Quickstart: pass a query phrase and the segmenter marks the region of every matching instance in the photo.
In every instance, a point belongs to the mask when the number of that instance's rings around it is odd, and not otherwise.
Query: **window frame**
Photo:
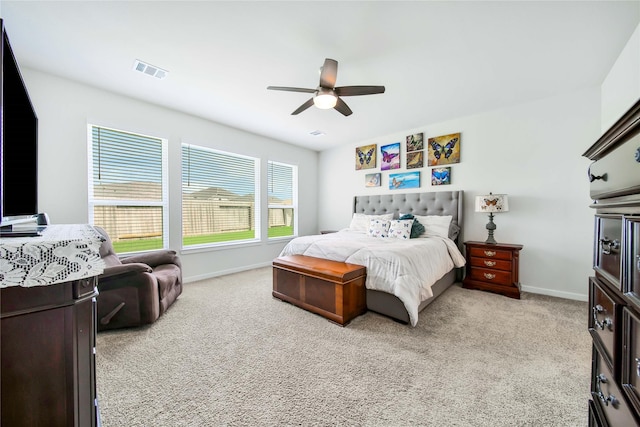
[[[94,225],[94,210],[96,206],[128,206],[151,207],[162,207],[162,249],[169,249],[169,178],[168,155],[168,139],[140,132],[116,128],[93,123],[87,123],[87,141],[88,147],[87,151],[88,157],[87,163],[88,201],[88,223]],[[94,197],[95,190],[94,181],[94,171],[93,162],[94,158],[93,147],[93,128],[99,128],[121,133],[131,134],[147,138],[156,139],[160,141],[161,147],[161,194],[162,200],[129,200],[123,199],[119,200],[115,199],[101,200]],[[149,252],[149,250],[142,250],[140,251],[122,252],[117,255],[134,254]]]
[[[294,238],[298,236],[298,219],[299,215],[298,206],[298,165],[274,160],[267,160],[267,180],[266,184],[267,188],[267,240],[270,241],[285,240]],[[270,164],[274,164],[291,168],[292,172],[292,205],[271,204],[269,199],[270,193],[269,187],[271,183],[269,177]],[[268,226],[269,218],[269,209],[293,209],[293,235],[270,237],[268,236],[269,224]]]
[[[260,201],[262,196],[260,191],[261,183],[260,175],[261,171],[261,159],[257,157],[226,151],[189,141],[182,140],[180,147],[180,219],[180,243],[182,252],[199,252],[205,250],[222,249],[236,246],[250,246],[261,242],[261,214],[262,210]],[[185,235],[184,234],[184,172],[183,168],[184,160],[184,148],[189,146],[201,150],[208,151],[220,155],[235,157],[253,161],[254,180],[253,184],[254,192],[253,202],[254,206],[253,224],[254,230],[254,237],[251,239],[233,240],[189,245],[184,244]]]

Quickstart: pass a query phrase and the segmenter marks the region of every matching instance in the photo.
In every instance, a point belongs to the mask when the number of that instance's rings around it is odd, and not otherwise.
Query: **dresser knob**
[[[600,180],[607,181],[607,173],[602,174],[604,175],[597,176],[590,173],[589,174],[589,181],[592,182],[596,180]]]
[[[488,273],[484,273],[484,277],[487,279],[491,280],[495,278],[497,276],[494,274]]]
[[[492,267],[495,266],[497,263],[495,261],[484,260],[485,267],[486,266]]]
[[[610,394],[606,398],[601,389],[601,384],[606,384],[608,381],[604,374],[599,374],[596,378],[596,392],[602,403],[606,406],[608,406],[610,402],[612,406],[617,409],[619,405],[619,401],[614,395]]]
[[[496,252],[494,251],[489,251],[485,250],[484,252],[485,256],[487,256],[492,257],[496,255]]]
[[[606,255],[609,255],[616,251],[620,248],[620,241],[616,239],[612,241],[608,239],[609,238],[605,236],[604,238],[600,239],[600,245],[602,249],[602,253]]]
[[[598,314],[606,311],[602,306],[598,304],[592,308],[593,317],[594,323],[596,329],[604,330],[606,326],[606,329],[612,330],[613,323],[611,319],[607,316],[601,323],[598,319]]]

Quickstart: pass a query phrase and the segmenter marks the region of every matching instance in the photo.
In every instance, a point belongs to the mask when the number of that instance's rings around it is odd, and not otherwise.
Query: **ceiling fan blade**
[[[333,89],[335,87],[337,75],[337,68],[338,64],[337,61],[326,57],[320,76],[320,85],[321,87]]]
[[[342,99],[338,97],[337,102],[334,108],[345,116],[348,116],[352,114],[352,111]]]
[[[385,91],[385,86],[345,86],[343,87],[337,87],[334,89],[335,93],[339,96],[349,96],[364,95],[384,93]]]
[[[293,87],[288,87],[272,86],[268,86],[267,89],[270,90],[289,91],[294,92],[315,93],[316,89],[301,88]]]
[[[293,112],[292,111],[291,115],[296,115],[307,109],[313,105],[313,98],[311,98],[303,104],[297,109]]]

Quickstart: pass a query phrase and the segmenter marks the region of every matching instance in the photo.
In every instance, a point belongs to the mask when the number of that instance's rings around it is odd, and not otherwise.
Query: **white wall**
[[[319,166],[319,225],[321,229],[340,229],[349,225],[354,195],[396,193],[388,187],[388,172],[382,172],[383,187],[366,188],[364,175],[375,170],[355,171],[355,147],[377,143],[379,152],[380,146],[401,141],[402,166],[405,160],[404,143],[406,135],[424,131],[425,143],[427,138],[457,132],[461,132],[461,163],[451,165],[452,185],[430,186],[430,167],[413,170],[421,170],[421,188],[410,191],[464,190],[464,240],[486,240],[488,215],[474,213],[474,197],[491,192],[509,194],[510,212],[495,216],[497,227],[495,237],[498,242],[523,244],[520,261],[520,278],[522,290],[581,300],[587,300],[588,278],[592,271],[592,253],[593,211],[588,207],[590,203],[587,170],[590,161],[581,155],[600,136],[600,100],[599,87],[441,123],[433,123],[395,134],[364,141],[355,141],[350,145],[321,152]]]
[[[602,104],[601,105],[601,132],[603,133],[612,126],[640,97],[640,26],[639,24],[627,43],[606,77],[602,84],[601,89]]]
[[[96,124],[166,138],[169,142],[170,247],[180,252],[181,230],[181,186],[180,145],[183,140],[222,150],[262,158],[261,179],[266,182],[266,161],[271,160],[298,165],[300,186],[299,197],[299,234],[317,233],[317,204],[316,191],[318,154],[316,152],[228,127],[199,118],[101,90],[30,69],[21,69],[39,120],[39,209],[48,213],[53,223],[88,223],[87,123]],[[269,264],[280,253],[285,241],[266,243],[267,222],[265,217],[261,226],[263,243],[220,250],[210,250],[198,252],[181,252],[185,281],[193,280]],[[265,209],[267,200],[266,185],[263,185],[261,197]]]

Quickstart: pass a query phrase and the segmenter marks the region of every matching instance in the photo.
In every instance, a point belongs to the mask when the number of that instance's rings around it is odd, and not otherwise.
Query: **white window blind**
[[[259,161],[255,158],[228,153],[190,144],[182,144],[182,211],[183,247],[192,247],[202,245],[217,245],[250,241],[259,238],[259,219],[260,215],[258,191]]]
[[[89,171],[91,178],[89,189],[89,209],[90,223],[104,228],[112,239],[116,253],[126,253],[157,249],[167,247],[167,208],[168,200],[166,179],[167,173],[166,140],[98,126],[90,125]]]
[[[297,166],[280,163],[272,161],[268,161],[268,210],[269,214],[268,223],[268,237],[273,238],[297,235],[297,218],[295,214],[297,211]]]

